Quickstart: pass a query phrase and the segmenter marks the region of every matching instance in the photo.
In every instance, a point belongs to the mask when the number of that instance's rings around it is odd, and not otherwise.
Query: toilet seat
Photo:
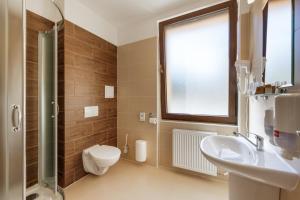
[[[91,148],[89,151],[90,156],[97,160],[100,159],[114,159],[120,156],[120,152],[121,153],[119,149],[115,147],[111,146],[103,145],[96,145],[92,147]]]

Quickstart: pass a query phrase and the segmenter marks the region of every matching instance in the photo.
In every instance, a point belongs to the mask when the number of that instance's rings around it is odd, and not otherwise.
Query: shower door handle
[[[54,114],[50,117],[54,118],[58,116],[59,112],[59,107],[58,103],[57,103],[54,101],[51,102],[54,107]]]
[[[20,109],[20,106],[19,105],[15,105],[15,104],[11,106],[12,110],[12,130],[15,134],[16,133],[20,130],[21,126],[22,116]],[[17,113],[17,118],[16,116]]]
[[[56,115],[58,116],[60,111],[59,108],[59,106],[57,102],[56,105]]]

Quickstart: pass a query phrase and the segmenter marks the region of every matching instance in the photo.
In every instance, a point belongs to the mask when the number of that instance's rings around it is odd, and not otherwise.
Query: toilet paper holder
[[[157,124],[157,116],[155,114],[151,113],[149,113],[149,123],[152,124]]]

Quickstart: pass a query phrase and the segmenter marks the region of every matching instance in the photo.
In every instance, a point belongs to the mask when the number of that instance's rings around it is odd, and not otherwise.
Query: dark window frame
[[[235,66],[237,46],[237,4],[235,0],[232,0],[222,3],[193,12],[180,16],[163,21],[159,23],[159,38],[160,60],[160,71],[161,93],[161,113],[162,119],[169,120],[193,121],[198,122],[218,123],[227,124],[237,124],[237,94],[236,75]],[[168,113],[167,108],[166,74],[165,51],[165,27],[173,24],[194,19],[206,15],[216,13],[225,10],[229,10],[229,105],[228,116],[217,116],[195,115],[184,114],[180,113],[176,114],[172,113]]]

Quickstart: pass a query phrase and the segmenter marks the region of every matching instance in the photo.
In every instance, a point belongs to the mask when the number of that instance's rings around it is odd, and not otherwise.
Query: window
[[[237,120],[236,113],[236,100],[237,99],[235,69],[234,64],[236,56],[236,2],[233,0],[181,16],[164,21],[159,23],[160,41],[161,86],[162,119],[222,123],[228,123],[235,124]]]

